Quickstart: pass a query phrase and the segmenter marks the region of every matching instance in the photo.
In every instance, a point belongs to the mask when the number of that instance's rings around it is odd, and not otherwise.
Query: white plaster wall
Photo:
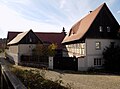
[[[87,69],[87,62],[86,57],[81,57],[79,58],[78,59],[78,71],[86,71]]]
[[[34,44],[18,44],[20,45],[10,46],[8,51],[7,52],[9,59],[15,62],[15,64],[16,64],[20,63],[20,59],[21,55],[31,55],[32,53],[32,49],[33,49],[37,46]]]
[[[102,57],[102,53],[104,49],[104,48],[109,46],[111,42],[116,42],[114,43],[119,44],[119,40],[105,39],[86,39],[86,52],[87,56],[86,54],[87,60],[87,66],[90,67],[94,67],[94,58],[104,58]],[[96,50],[95,42],[96,43],[97,42],[101,42],[101,49],[100,50]]]
[[[16,45],[12,46],[9,46],[9,52],[16,54],[18,53],[18,46]]]
[[[101,55],[102,55],[102,53],[104,49],[104,48],[109,46],[111,42],[116,42],[118,44],[119,41],[118,40],[106,39],[86,39],[86,45],[87,51],[87,55],[98,55],[96,54]],[[101,49],[100,50],[96,50],[95,45],[96,42],[101,42]]]
[[[32,54],[32,50],[37,46],[34,44],[19,44],[18,47],[18,57],[19,61],[18,59],[19,65],[20,63],[21,55],[31,55]]]
[[[96,65],[94,65],[94,58],[101,58],[102,60],[102,56],[87,56],[87,64],[88,68],[91,67],[96,67]]]
[[[18,65],[19,61],[18,60],[18,46],[16,45],[12,46],[9,46],[9,49],[7,50],[6,51],[8,55],[7,56],[10,60],[11,61],[16,63],[14,64]]]
[[[19,55],[31,55],[32,54],[32,50],[37,46],[34,44],[19,44],[18,48],[19,46]]]

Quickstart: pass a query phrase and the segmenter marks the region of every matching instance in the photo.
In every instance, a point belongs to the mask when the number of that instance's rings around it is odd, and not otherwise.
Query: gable
[[[93,22],[88,30],[84,36],[86,38],[100,38],[107,39],[105,38],[110,39],[117,39],[118,37],[117,36],[119,28],[119,24],[118,23],[110,11],[106,5],[106,3],[104,6],[100,11]]]
[[[12,45],[21,44],[33,44],[42,43],[42,42],[35,34],[31,29],[30,31],[24,32],[19,34],[13,39],[8,43],[8,45]]]
[[[31,29],[19,42],[18,44],[33,44],[42,43],[42,42]]]
[[[88,38],[91,37],[96,38],[97,35],[98,33],[99,34],[96,29],[98,29],[98,28],[101,24],[102,23],[104,26],[109,25],[113,25],[113,24],[115,25],[111,27],[116,30],[113,31],[116,36],[116,32],[118,31],[117,28],[118,28],[117,26],[119,25],[112,14],[109,10],[105,3],[103,4],[93,11],[78,22],[74,25],[73,26],[70,30],[69,34],[66,36],[62,42],[63,43],[67,43],[81,40],[82,39]],[[100,23],[101,18],[102,19],[104,20],[105,19],[105,21],[104,21]],[[98,34],[98,37],[100,37],[100,38],[104,36],[102,36],[100,36]],[[106,34],[107,35],[108,34],[103,33],[105,37]],[[104,17],[108,17],[108,19],[107,19]],[[109,38],[111,36],[110,34]],[[107,24],[105,23],[108,22]],[[113,38],[112,36],[111,38]],[[97,34],[96,33],[97,31]]]

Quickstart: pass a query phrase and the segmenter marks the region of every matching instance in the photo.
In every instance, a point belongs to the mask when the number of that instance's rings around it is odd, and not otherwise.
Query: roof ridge
[[[36,35],[36,33],[47,34],[61,34],[63,32],[34,32]]]

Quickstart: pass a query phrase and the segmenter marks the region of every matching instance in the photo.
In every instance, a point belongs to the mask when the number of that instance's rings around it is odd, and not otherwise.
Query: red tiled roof
[[[44,32],[35,32],[36,36],[44,43],[56,43],[58,45],[58,49],[62,49],[62,44],[61,43],[65,36],[65,33],[63,32],[59,33],[55,33],[51,32],[50,33]],[[8,35],[7,40],[9,40],[9,42],[14,38],[20,33],[22,32],[8,32]]]
[[[43,43],[55,43],[59,46],[57,47],[61,49],[62,48],[62,44],[61,43],[65,36],[65,34],[63,32],[59,33],[51,33],[39,32],[35,32],[36,36],[37,35],[39,39],[43,41]]]
[[[9,42],[14,38],[20,33],[21,33],[23,32],[18,32],[8,31],[7,40]]]
[[[104,5],[107,5],[105,3],[101,5],[96,9],[89,14],[79,21],[74,25],[72,27],[69,33],[68,35],[67,33],[67,35],[62,42],[63,43],[69,42],[72,41],[78,40],[84,36],[84,35],[88,30],[91,25],[98,14]]]

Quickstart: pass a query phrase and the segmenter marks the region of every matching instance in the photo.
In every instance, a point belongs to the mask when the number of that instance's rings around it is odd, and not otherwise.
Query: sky
[[[0,0],[0,38],[6,38],[7,36],[8,31],[27,31],[31,29],[35,32],[61,32],[63,27],[65,27],[67,33],[69,30],[75,23],[88,14],[89,14],[89,11],[91,11],[95,9],[99,6],[104,3],[106,3],[109,8],[114,16],[118,22],[119,24],[120,22],[120,0]]]

